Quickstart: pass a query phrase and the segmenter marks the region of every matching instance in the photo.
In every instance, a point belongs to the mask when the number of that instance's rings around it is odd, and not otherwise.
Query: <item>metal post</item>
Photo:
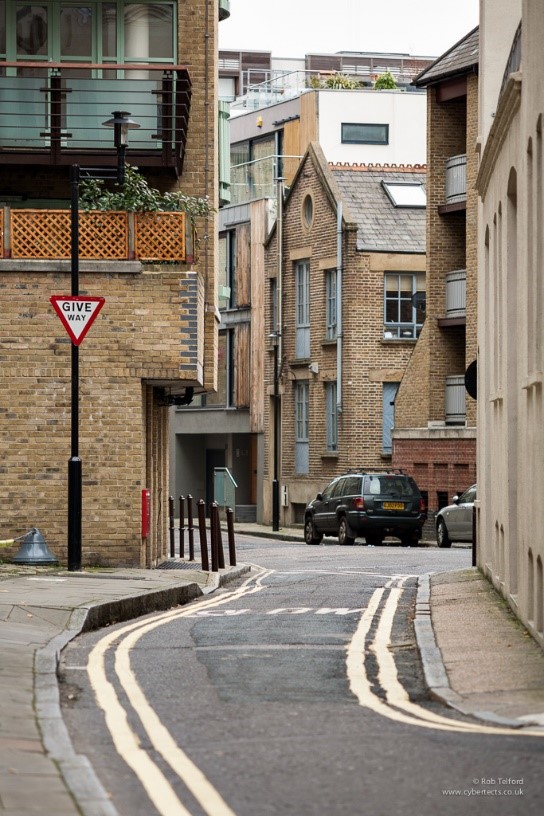
[[[234,512],[232,508],[227,508],[226,512],[227,520],[228,540],[229,554],[229,558],[230,566],[236,566],[236,553],[235,548],[234,525],[233,526],[234,518]]]
[[[179,504],[180,516],[179,527],[180,549],[180,558],[184,558],[185,553],[184,540],[184,535],[185,531],[184,524],[184,496],[181,495],[179,498]]]
[[[212,502],[210,506],[210,522],[211,544],[211,551],[212,571],[217,573],[219,568],[218,563],[218,538],[217,534],[218,520],[218,506],[216,502]]]
[[[79,457],[79,347],[72,342],[71,349],[71,454],[68,466],[68,571],[81,571],[82,555],[82,463]],[[71,199],[71,296],[79,296],[79,184],[80,174],[78,165],[72,165],[70,173]]]
[[[218,553],[218,565],[220,569],[225,569],[225,561],[223,545],[219,511],[219,507],[217,505],[216,514],[217,543]]]
[[[473,506],[472,523],[472,566],[475,567],[477,566],[477,510],[475,505]]]
[[[197,503],[197,509],[199,524],[199,531],[201,555],[202,567],[203,571],[209,571],[209,565],[206,528],[205,511],[205,503],[203,499],[200,499]]]
[[[174,499],[171,495],[168,502],[169,510],[169,520],[170,542],[170,557],[173,558],[175,557],[175,532],[174,509]]]
[[[279,383],[278,359],[279,343],[278,334],[274,334],[274,367],[273,376],[274,380],[273,443],[273,471],[272,494],[272,531],[279,531],[280,502],[279,487]]]
[[[193,497],[189,494],[187,497],[187,525],[188,529],[189,549],[189,561],[195,561],[194,552],[194,537],[193,518],[193,514],[192,503]]]

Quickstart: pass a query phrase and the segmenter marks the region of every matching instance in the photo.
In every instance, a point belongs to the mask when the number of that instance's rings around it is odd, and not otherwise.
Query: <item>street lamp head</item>
[[[126,146],[128,142],[128,133],[129,129],[135,129],[140,128],[140,124],[130,118],[130,112],[124,111],[114,111],[112,114],[112,118],[102,123],[104,127],[110,127],[114,128],[114,142],[116,147]]]

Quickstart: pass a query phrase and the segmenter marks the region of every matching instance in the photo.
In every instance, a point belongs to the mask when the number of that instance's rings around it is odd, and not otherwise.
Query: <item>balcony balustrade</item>
[[[446,318],[466,317],[466,269],[456,270],[446,274]]]
[[[111,130],[102,126],[114,110],[128,110],[141,127],[131,131],[130,146],[131,163],[140,166],[163,166],[181,174],[188,127],[191,91],[191,84],[187,69],[183,66],[107,64],[55,63],[28,62],[23,64],[0,62],[0,164],[63,165],[79,164],[86,165],[115,166],[117,160]]]
[[[445,421],[446,425],[464,425],[466,418],[465,386],[464,375],[446,376],[445,391]]]
[[[446,182],[445,186],[446,190],[446,204],[451,204],[467,200],[466,199],[466,154],[461,154],[449,158],[446,162]]]

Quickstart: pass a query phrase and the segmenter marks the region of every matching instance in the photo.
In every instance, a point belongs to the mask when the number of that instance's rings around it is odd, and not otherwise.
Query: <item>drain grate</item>
[[[201,567],[198,561],[189,562],[178,560],[169,560],[164,562],[157,567],[159,569],[182,569],[197,570],[201,570]]]

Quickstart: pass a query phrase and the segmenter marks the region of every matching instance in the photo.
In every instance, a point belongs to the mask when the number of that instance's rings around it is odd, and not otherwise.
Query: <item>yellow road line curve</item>
[[[116,644],[120,656],[116,664],[124,672],[128,668],[122,661],[128,661],[128,647],[124,650],[124,642],[117,643],[121,637],[133,644],[145,633],[178,617],[188,616],[194,611],[192,607],[168,611],[151,622],[139,621],[127,625],[110,633],[99,641],[90,653],[87,667],[89,678],[99,706],[103,711],[115,748],[124,761],[134,772],[161,816],[190,816],[190,812],[183,806],[174,790],[158,767],[141,747],[138,737],[129,725],[127,715],[113,686],[107,678],[105,666],[105,656],[108,649]],[[179,748],[145,700],[129,665],[127,676],[128,680],[122,679],[121,683],[154,746],[164,757],[199,802],[209,816],[236,816],[197,767]],[[218,606],[264,589],[262,581],[271,572],[265,569],[260,576],[249,578],[237,589],[227,595],[199,602],[199,609]],[[176,752],[176,768],[159,745],[163,740],[168,746],[168,750]],[[255,586],[249,587],[250,582],[255,582]]]

